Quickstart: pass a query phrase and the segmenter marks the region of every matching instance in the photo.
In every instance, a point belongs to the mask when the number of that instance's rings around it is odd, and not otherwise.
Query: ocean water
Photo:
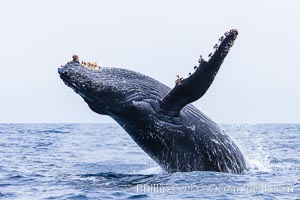
[[[242,150],[250,166],[250,170],[241,175],[214,172],[166,173],[139,148],[127,134],[116,124],[103,125],[99,124],[0,124],[0,199],[128,199],[243,199],[300,199],[300,125],[285,124],[237,125],[222,125],[223,129],[231,136]]]

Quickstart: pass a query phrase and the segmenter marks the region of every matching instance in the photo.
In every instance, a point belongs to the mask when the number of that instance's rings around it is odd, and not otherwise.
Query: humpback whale
[[[95,69],[89,68],[81,64],[77,59],[69,62],[58,69],[59,74],[64,83],[81,96],[88,105],[92,111],[102,115],[107,115],[113,118],[131,137],[138,145],[142,149],[167,172],[212,171],[232,173],[240,174],[247,169],[247,164],[239,148],[223,130],[214,122],[195,107],[191,103],[202,97],[206,92],[212,83],[223,61],[233,44],[238,34],[237,30],[233,29],[225,34],[215,51],[210,57],[208,61],[202,59],[199,65],[191,75],[182,80],[171,89],[167,86],[152,78],[136,72],[119,68],[100,67],[99,69]]]

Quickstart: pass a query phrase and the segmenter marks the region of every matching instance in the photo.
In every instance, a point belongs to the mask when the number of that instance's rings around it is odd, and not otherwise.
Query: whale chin
[[[61,74],[60,73],[60,78],[64,81],[65,85],[66,85],[72,89],[73,89],[75,93],[79,94],[84,100],[92,100],[92,97],[90,97],[86,94],[85,90],[81,88],[81,87],[70,81],[70,79],[68,79],[65,75]]]

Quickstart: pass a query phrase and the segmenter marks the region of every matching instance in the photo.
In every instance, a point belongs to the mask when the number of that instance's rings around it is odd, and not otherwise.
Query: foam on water
[[[248,164],[249,162],[250,167],[250,171],[257,171],[266,172],[270,172],[272,171],[265,162],[258,159],[247,159]]]
[[[147,175],[152,174],[158,174],[165,173],[163,169],[162,171],[162,168],[158,166],[157,167],[153,167],[139,171],[136,173],[139,174]]]

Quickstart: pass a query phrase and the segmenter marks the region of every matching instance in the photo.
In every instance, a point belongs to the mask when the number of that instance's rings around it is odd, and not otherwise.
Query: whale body
[[[237,30],[230,30],[217,48],[208,61],[201,60],[197,69],[189,77],[178,82],[173,89],[172,89],[156,80],[142,74],[125,69],[101,67],[100,69],[90,69],[76,61],[70,62],[58,69],[61,78],[67,86],[71,87],[75,92],[79,94],[93,111],[102,115],[107,115],[113,118],[149,156],[168,172],[213,171],[233,173],[241,173],[247,169],[247,165],[243,156],[239,148],[219,126],[191,104],[203,96],[213,81],[222,63],[238,34]]]

